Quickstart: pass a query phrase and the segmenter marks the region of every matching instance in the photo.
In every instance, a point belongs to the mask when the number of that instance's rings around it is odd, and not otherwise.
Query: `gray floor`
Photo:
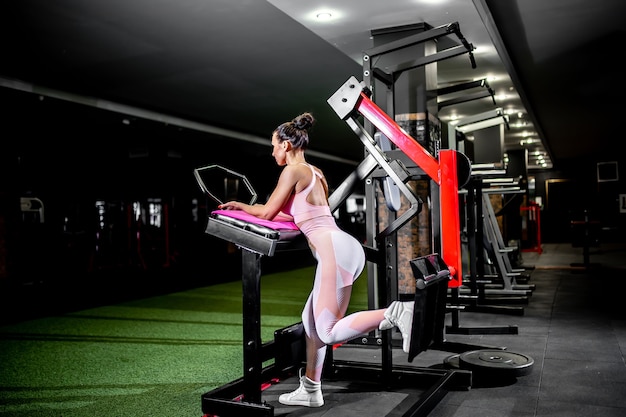
[[[475,329],[471,334],[446,334],[446,341],[485,347],[506,347],[506,352],[513,357],[528,358],[532,366],[530,373],[504,381],[490,383],[487,378],[475,379],[470,389],[449,391],[428,415],[432,417],[504,417],[509,416],[574,417],[581,416],[626,417],[626,314],[623,307],[626,288],[626,244],[603,245],[590,250],[588,259],[584,258],[582,249],[566,244],[544,244],[542,253],[524,252],[522,256],[524,265],[531,267],[529,283],[536,285],[521,315],[466,311],[460,312],[460,327]],[[378,392],[365,388],[363,393],[329,381],[324,383],[325,406],[318,409],[306,409],[299,407],[284,407],[277,403],[277,395],[295,387],[296,379],[273,386],[264,393],[264,399],[276,407],[276,415],[303,416],[389,416],[404,415],[393,407],[409,394],[398,392]],[[410,364],[401,349],[394,349],[394,364],[433,368],[458,365],[453,352],[430,350],[420,353]],[[347,347],[336,350],[335,358],[353,360],[366,357],[375,360],[379,349]],[[479,330],[516,326],[518,334],[490,334]]]

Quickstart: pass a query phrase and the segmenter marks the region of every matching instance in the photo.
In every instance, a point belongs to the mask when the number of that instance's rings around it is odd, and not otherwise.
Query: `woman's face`
[[[272,155],[275,159],[276,163],[280,166],[283,166],[287,164],[286,157],[286,141],[280,142],[277,136],[277,134],[273,134],[272,139]]]

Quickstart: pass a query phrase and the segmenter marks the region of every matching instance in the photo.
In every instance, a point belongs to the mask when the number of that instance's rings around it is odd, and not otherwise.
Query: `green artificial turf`
[[[201,395],[242,376],[242,305],[241,282],[237,281],[38,319],[0,327],[0,416],[23,417],[201,417]],[[262,341],[271,341],[275,330],[300,321],[300,311],[312,286],[313,266],[294,270],[264,275],[261,280]],[[350,311],[367,308],[367,280],[364,275],[355,283]]]

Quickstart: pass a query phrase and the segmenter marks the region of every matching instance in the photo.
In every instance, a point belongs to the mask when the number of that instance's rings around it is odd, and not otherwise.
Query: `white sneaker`
[[[388,319],[384,318],[379,325],[379,330],[388,330],[393,328],[394,327],[395,327],[393,323],[391,323]]]
[[[379,324],[379,329],[384,330],[390,328],[390,324],[398,327],[402,335],[403,341],[403,350],[405,353],[409,353],[412,327],[414,304],[413,302],[405,302],[393,301],[384,313],[385,319]]]
[[[294,391],[289,393],[281,394],[278,399],[281,404],[297,406],[316,407],[320,407],[324,405],[324,401],[321,386],[321,382],[316,382],[311,380],[304,375],[300,376],[300,386]]]

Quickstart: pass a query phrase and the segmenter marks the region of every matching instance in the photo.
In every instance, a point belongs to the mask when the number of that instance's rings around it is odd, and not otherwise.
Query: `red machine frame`
[[[459,185],[459,165],[463,164],[470,167],[466,157],[454,150],[439,150],[438,159],[429,152],[407,133],[368,97],[367,88],[353,76],[327,101],[338,115],[360,136],[366,136],[373,144],[374,141],[360,124],[356,123],[354,116],[361,115],[371,123],[425,172],[440,188],[439,198],[441,234],[441,252],[443,260],[449,267],[451,278],[448,287],[455,288],[462,285],[462,276],[459,203],[458,193]],[[466,176],[469,178],[469,168]]]

